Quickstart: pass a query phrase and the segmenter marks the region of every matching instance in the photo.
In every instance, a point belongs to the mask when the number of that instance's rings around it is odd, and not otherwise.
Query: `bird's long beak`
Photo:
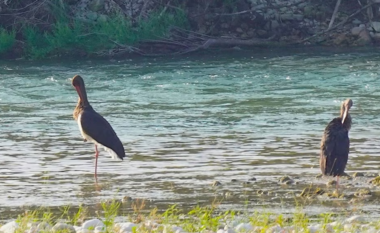
[[[346,118],[348,113],[348,108],[346,107],[343,114],[342,120],[342,124],[344,124]]]
[[[75,86],[75,88],[78,94],[80,99],[83,101],[84,99],[83,98],[83,94],[81,90],[80,86]]]

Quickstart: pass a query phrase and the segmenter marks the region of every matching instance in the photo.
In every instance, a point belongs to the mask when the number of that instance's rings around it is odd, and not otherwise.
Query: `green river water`
[[[217,198],[226,209],[267,209],[280,212],[292,212],[296,202],[307,207],[309,212],[337,211],[341,208],[358,209],[365,213],[380,213],[376,196],[353,205],[350,198],[333,200],[321,199],[313,201],[297,197],[305,186],[316,185],[333,191],[324,184],[332,178],[315,178],[319,173],[319,142],[327,123],[339,114],[340,102],[349,97],[353,99],[350,159],[346,171],[349,175],[358,171],[373,175],[379,173],[380,131],[380,89],[379,50],[332,50],[317,48],[298,49],[288,48],[275,50],[228,51],[196,54],[184,57],[97,60],[1,61],[0,67],[0,212],[3,219],[32,206],[46,206],[55,207],[83,204],[93,206],[106,199],[128,197],[135,199],[146,199],[149,205],[164,208],[172,203],[187,206],[209,204]],[[106,151],[101,150],[98,167],[100,190],[95,188],[93,175],[94,169],[94,146],[90,143],[84,143],[72,115],[78,96],[69,79],[79,73],[85,80],[91,105],[110,122],[123,143],[128,157],[123,161],[112,160]],[[375,195],[379,189],[368,184],[369,177],[341,181],[342,192],[348,195],[362,188],[370,188]],[[278,179],[286,174],[297,182],[290,185],[279,185]],[[216,187],[211,185],[217,180],[223,185]],[[269,191],[269,195],[258,195],[262,191]]]

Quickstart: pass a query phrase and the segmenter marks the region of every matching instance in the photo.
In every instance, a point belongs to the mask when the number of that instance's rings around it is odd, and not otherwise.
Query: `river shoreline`
[[[13,5],[0,4],[1,29],[0,34],[0,56],[4,59],[16,59],[21,58],[36,59],[67,56],[87,58],[96,57],[120,57],[127,58],[132,55],[153,56],[184,55],[198,51],[219,48],[266,48],[316,45],[330,47],[376,47],[380,36],[380,17],[375,10],[379,7],[380,3],[370,2],[366,5],[353,1],[343,2],[337,8],[333,1],[329,2],[317,0],[310,1],[298,0],[285,1],[281,0],[272,5],[265,1],[252,0],[185,1],[180,4],[168,1],[157,3],[150,0],[131,2],[127,1],[120,5],[115,5],[113,1],[107,0],[98,1],[72,0],[64,4],[58,1],[48,0],[36,6],[27,1]],[[22,21],[35,16],[27,25]],[[23,7],[31,11],[20,11]],[[49,15],[48,20],[41,15]]]

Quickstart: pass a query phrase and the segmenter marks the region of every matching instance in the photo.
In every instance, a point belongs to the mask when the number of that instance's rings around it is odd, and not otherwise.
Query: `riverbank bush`
[[[8,31],[2,28],[0,28],[0,55],[10,50],[13,46],[15,42],[15,34],[16,34],[14,30],[8,32]]]
[[[168,11],[163,9],[159,9],[150,14],[148,18],[144,18],[133,24],[130,20],[121,15],[113,15],[105,20],[101,20],[94,22],[88,22],[77,19],[71,20],[67,18],[61,17],[51,26],[51,30],[47,31],[43,31],[33,26],[26,26],[22,34],[25,39],[24,55],[29,58],[36,59],[52,56],[79,55],[94,55],[102,53],[106,53],[114,48],[122,46],[132,46],[144,40],[150,40],[163,38],[168,36],[168,33],[171,27],[178,27],[185,28],[189,26],[185,14],[180,10]],[[15,35],[14,31],[10,32],[4,30],[0,32],[0,54],[11,49],[15,39]]]

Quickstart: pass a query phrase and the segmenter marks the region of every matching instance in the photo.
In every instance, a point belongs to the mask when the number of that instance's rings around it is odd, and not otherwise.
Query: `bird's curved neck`
[[[82,111],[86,108],[91,106],[87,98],[87,96],[86,91],[84,86],[76,86],[75,89],[77,90],[79,97],[78,102],[74,111],[74,115],[73,113],[74,119],[78,119],[79,116]]]
[[[81,103],[82,103],[83,106],[85,106],[89,105],[89,102],[88,102],[86,90],[84,85],[80,85],[75,87],[79,96],[78,104]]]

